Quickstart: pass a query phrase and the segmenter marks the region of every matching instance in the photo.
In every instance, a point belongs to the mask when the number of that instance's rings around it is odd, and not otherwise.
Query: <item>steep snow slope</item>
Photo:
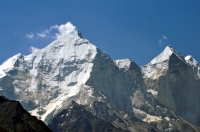
[[[169,60],[169,58],[173,52],[172,51],[170,47],[168,45],[161,54],[160,54],[151,61],[151,65],[152,64],[160,63],[164,61]]]
[[[25,61],[29,64],[32,62],[30,69],[30,73],[32,76],[30,89],[37,89],[38,87],[41,89],[45,89],[45,92],[43,92],[42,96],[50,96],[50,102],[46,104],[46,99],[41,99],[45,101],[37,101],[43,103],[44,107],[43,109],[47,111],[42,116],[42,120],[45,120],[46,116],[50,114],[54,110],[61,105],[62,102],[66,99],[77,95],[80,90],[82,85],[86,82],[90,75],[91,70],[93,65],[92,61],[96,54],[96,47],[87,40],[80,38],[77,31],[75,31],[55,41],[43,49],[39,51],[34,54],[25,57]],[[35,111],[31,111],[33,115],[37,115],[38,109],[33,110]],[[82,98],[81,99],[87,103],[87,101]],[[51,93],[46,93],[46,91]]]
[[[2,89],[1,93],[13,99],[20,100],[26,109],[31,110],[30,112],[34,115],[44,120],[48,120],[48,115],[53,112],[56,108],[60,107],[63,101],[74,96],[77,96],[81,89],[85,89],[85,93],[89,93],[86,100],[80,98],[79,102],[88,104],[88,100],[92,93],[91,89],[84,85],[90,76],[90,74],[93,65],[92,61],[96,55],[96,47],[87,40],[80,37],[78,31],[75,30],[69,34],[63,37],[56,40],[46,47],[31,54],[27,56],[21,55],[23,54],[18,54],[13,57],[9,59],[0,66],[2,84],[5,78],[9,78],[10,87],[10,91],[2,85]]]

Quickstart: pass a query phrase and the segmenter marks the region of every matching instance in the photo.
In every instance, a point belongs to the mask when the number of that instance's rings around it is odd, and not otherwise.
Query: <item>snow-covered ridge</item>
[[[0,78],[4,77],[6,75],[6,71],[7,72],[14,68],[14,65],[17,60],[22,54],[18,53],[20,54],[15,55],[7,60],[1,65],[0,66]]]
[[[197,74],[199,77],[200,75],[200,66],[198,62],[190,55],[189,55],[185,57],[185,61],[190,65]]]
[[[168,46],[167,46],[162,53],[161,53],[150,62],[152,64],[160,63],[166,60],[169,60],[169,58],[173,52],[172,51],[170,47]]]
[[[190,64],[190,65],[195,67],[199,65],[199,63],[190,55],[189,55],[185,57],[186,62]]]
[[[119,69],[123,69],[125,71],[129,69],[131,64],[131,60],[129,59],[119,59],[121,60],[116,60],[114,61],[116,65]]]

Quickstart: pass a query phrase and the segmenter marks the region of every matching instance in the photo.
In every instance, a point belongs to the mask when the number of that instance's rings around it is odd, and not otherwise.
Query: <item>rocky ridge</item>
[[[2,96],[0,96],[0,131],[3,132],[14,132],[12,131],[19,132],[25,131],[34,132],[51,132],[51,131],[43,122],[39,120],[35,117],[31,116],[26,110],[24,110],[20,103],[17,101],[11,101],[6,98]]]

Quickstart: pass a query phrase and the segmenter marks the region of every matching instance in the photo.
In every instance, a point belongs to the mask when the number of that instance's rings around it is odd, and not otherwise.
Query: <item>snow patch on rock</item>
[[[149,123],[157,121],[161,121],[162,119],[163,118],[159,117],[148,114],[145,112],[138,109],[134,108],[134,113],[137,115],[141,115],[139,116],[144,118],[142,120],[145,122]]]
[[[159,92],[151,89],[150,89],[146,91],[150,92],[154,97],[156,97],[158,93]]]
[[[189,55],[185,57],[185,61],[190,65],[200,78],[200,66],[198,62],[190,55]]]
[[[121,69],[125,71],[129,69],[131,64],[131,60],[129,59],[119,59],[121,60],[116,60],[114,61],[116,65],[119,69]]]

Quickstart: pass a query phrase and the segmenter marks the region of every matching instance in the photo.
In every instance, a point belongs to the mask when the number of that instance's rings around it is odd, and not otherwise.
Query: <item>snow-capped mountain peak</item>
[[[174,54],[180,59],[185,62],[184,58],[175,50],[170,46],[167,46],[162,53],[161,53],[150,62],[151,64],[155,64],[163,62],[169,60],[171,55]]]
[[[64,100],[77,96],[75,100],[78,102],[85,102],[82,104],[89,102],[77,95],[86,87],[85,93],[89,94],[92,92],[90,88],[84,85],[89,78],[92,70],[93,65],[93,61],[97,53],[97,47],[89,42],[88,40],[84,39],[78,30],[74,30],[61,36],[43,49],[39,49],[29,55],[25,56],[21,54],[17,54],[9,59],[0,66],[0,77],[3,78],[9,73],[9,78],[14,78],[16,79],[13,83],[11,79],[9,83],[14,85],[8,91],[12,91],[17,95],[16,97],[12,95],[8,92],[8,97],[12,99],[20,100],[22,102],[31,102],[40,107],[35,107],[31,106],[31,108],[27,105],[23,106],[27,109],[31,109],[30,113],[48,122],[49,114],[56,110],[57,108],[61,106]],[[2,91],[6,94],[6,88]],[[10,72],[13,68],[16,71]],[[88,99],[91,95],[86,95]]]
[[[144,76],[142,77],[146,78],[151,77],[155,79],[159,77],[161,75],[160,72],[167,71],[165,70],[169,69],[169,61],[172,60],[173,60],[174,57],[181,61],[182,62],[186,64],[187,64],[187,63],[182,55],[178,53],[175,49],[172,48],[172,46],[167,46],[164,50],[163,52],[162,52],[157,56],[148,64],[142,67],[142,72]],[[171,61],[172,62],[173,64],[173,61]]]
[[[47,86],[43,87],[50,90],[48,91],[53,91],[54,94],[57,94],[56,91],[59,90],[59,96],[49,103],[45,102],[44,107],[46,113],[42,115],[42,120],[47,120],[48,122],[47,116],[59,106],[60,106],[65,99],[72,97],[77,95],[81,89],[82,85],[86,83],[87,79],[90,77],[90,73],[92,69],[93,64],[92,62],[95,57],[97,52],[96,47],[87,40],[80,37],[77,30],[74,31],[56,40],[46,47],[42,49],[35,54],[30,55],[24,58],[28,64],[32,64],[32,69],[30,69],[30,72],[33,77],[31,82],[38,82],[39,84],[38,76],[42,77],[46,82],[40,82]],[[38,116],[38,109],[35,109],[31,114]],[[34,89],[39,86],[33,83],[30,87]],[[47,96],[51,96],[48,93]],[[78,97],[77,100],[78,102]]]
[[[161,53],[151,61],[151,64],[154,64],[162,62],[166,60],[169,60],[169,58],[173,52],[169,46],[167,46],[162,53]]]

